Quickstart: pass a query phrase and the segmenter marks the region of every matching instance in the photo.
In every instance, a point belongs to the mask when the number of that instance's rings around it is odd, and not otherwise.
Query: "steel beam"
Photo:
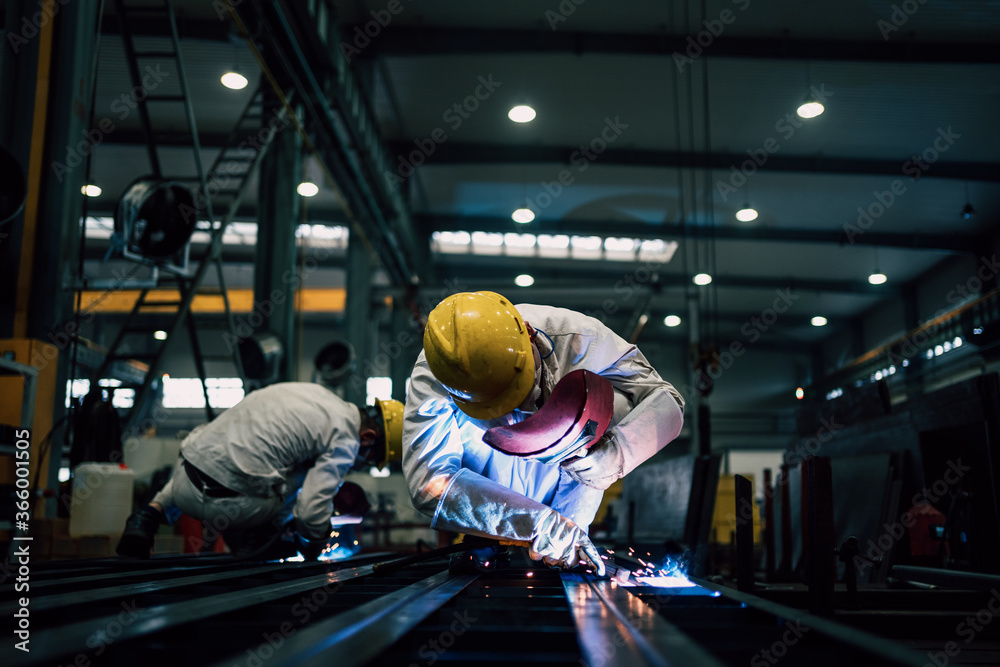
[[[295,273],[296,250],[296,232],[300,217],[300,198],[296,191],[302,172],[301,139],[294,126],[285,125],[272,139],[272,145],[261,161],[258,181],[267,186],[258,188],[258,223],[254,270],[254,304],[262,319],[258,331],[272,333],[280,340],[283,352],[277,381],[289,381],[297,379],[297,338],[294,324],[296,287],[304,277]],[[272,115],[268,110],[262,115],[268,119]]]
[[[991,574],[967,572],[912,566],[894,565],[891,570],[890,576],[900,579],[934,585],[943,587],[984,592],[993,592],[1000,588],[1000,576]]]
[[[573,54],[596,53],[660,56],[683,55],[696,35],[651,33],[639,34],[634,33],[576,32],[541,30],[452,28],[435,26],[403,27],[393,25],[384,29],[363,51],[360,57],[476,54],[523,53]],[[889,42],[823,39],[796,40],[783,37],[736,37],[725,35],[716,39],[704,51],[714,57],[790,60],[922,63],[1000,63],[1000,53],[992,42],[938,42],[917,44],[906,41]],[[350,33],[356,26],[346,26]]]
[[[436,146],[432,162],[433,166],[475,164],[571,164],[573,154],[579,152],[579,147],[496,144],[447,141]],[[746,153],[698,153],[668,150],[624,148],[620,149],[610,148],[601,154],[600,164],[636,167],[713,169],[727,172],[749,160]],[[758,171],[787,172],[822,174],[859,174],[905,176],[900,165],[908,159],[907,154],[892,160],[827,156],[772,154]],[[947,178],[973,181],[1000,182],[1000,162],[938,162],[923,178]],[[394,142],[390,147],[396,154],[405,154],[413,150],[412,142]]]
[[[639,598],[615,583],[585,575],[563,574],[561,578],[577,632],[577,637],[585,665],[623,666],[646,665],[668,666],[695,665],[707,667],[719,667],[723,664]]]
[[[366,247],[352,235],[349,241],[347,263],[347,287],[345,307],[345,324],[347,340],[354,349],[357,368],[345,385],[345,399],[351,402],[364,404],[366,397],[366,379],[371,368],[371,318],[372,312],[371,295],[372,274],[374,269],[371,255]]]
[[[333,664],[345,667],[367,664],[476,580],[478,575],[453,575],[444,571],[353,609],[307,627],[288,639],[272,659],[275,666],[301,666],[326,667]]]
[[[31,636],[34,643],[27,665],[50,665],[74,651],[85,651],[92,645],[87,641],[114,624],[122,628],[121,634],[116,637],[116,641],[123,641],[190,623],[195,623],[219,614],[231,612],[327,586],[338,586],[341,582],[372,574],[372,565],[367,565],[275,584],[255,587],[223,594],[146,608],[130,625],[122,625],[118,613],[101,618],[91,618],[67,625],[39,631]]]

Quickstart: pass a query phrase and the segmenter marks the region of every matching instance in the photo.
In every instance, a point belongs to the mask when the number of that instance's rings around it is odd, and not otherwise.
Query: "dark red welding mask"
[[[539,460],[544,463],[558,463],[596,443],[609,427],[613,412],[614,397],[612,383],[595,373],[583,369],[570,372],[557,383],[545,404],[535,413],[523,421],[512,425],[495,427],[487,430],[483,439],[487,444],[506,454]]]

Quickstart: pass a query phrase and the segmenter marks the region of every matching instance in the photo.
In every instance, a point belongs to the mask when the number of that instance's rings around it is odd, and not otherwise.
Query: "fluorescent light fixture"
[[[558,249],[564,249],[568,247],[570,242],[569,236],[565,235],[548,235],[544,234],[538,236],[537,240],[539,247],[543,248]]]
[[[820,316],[814,316],[811,320],[811,324],[816,327],[820,327],[825,326],[828,322],[827,318]]]
[[[504,244],[509,247],[518,248],[530,248],[534,247],[536,243],[536,238],[534,234],[504,233]]]
[[[514,211],[511,216],[513,221],[519,223],[524,224],[532,222],[536,216],[531,209],[525,208],[519,208]]]
[[[437,241],[442,244],[468,246],[471,242],[471,235],[465,231],[444,231],[442,232],[435,232],[434,235]]]
[[[297,187],[297,193],[304,197],[312,197],[318,194],[320,188],[315,184],[309,181],[300,183]]]
[[[887,276],[884,274],[879,272],[875,272],[868,277],[869,283],[873,285],[878,285],[883,284],[887,282]]]
[[[248,79],[239,73],[230,71],[224,74],[221,78],[221,83],[226,87],[233,90],[240,90],[244,88],[248,85]]]
[[[607,237],[604,242],[604,246],[606,250],[616,252],[632,252],[636,247],[636,240],[631,238],[623,238]]]
[[[473,232],[471,236],[473,245],[496,247],[502,246],[504,242],[504,233],[486,232],[476,231],[478,232]]]
[[[536,112],[532,107],[525,105],[519,105],[509,109],[508,116],[511,121],[519,123],[526,123],[532,121],[536,116]]]
[[[801,118],[808,119],[814,118],[820,115],[825,111],[825,107],[817,101],[809,100],[798,107],[796,112]]]
[[[92,184],[88,184],[81,187],[81,193],[89,197],[99,197],[102,193],[102,189],[97,186]]]
[[[573,248],[584,250],[599,250],[603,244],[603,238],[596,236],[573,236],[571,239],[571,244]]]
[[[695,285],[704,286],[709,284],[712,282],[712,278],[709,274],[703,273],[699,273],[693,277],[693,281]]]
[[[743,208],[736,212],[735,217],[742,222],[750,222],[758,218],[758,212],[747,204]]]
[[[156,330],[153,335],[154,339],[162,341],[167,339],[168,335],[166,331],[162,330]]]
[[[664,322],[665,326],[670,327],[675,327],[681,324],[681,318],[676,315],[669,315],[664,318]]]
[[[519,274],[515,279],[515,284],[520,287],[528,287],[534,284],[535,280],[531,275],[527,274]]]

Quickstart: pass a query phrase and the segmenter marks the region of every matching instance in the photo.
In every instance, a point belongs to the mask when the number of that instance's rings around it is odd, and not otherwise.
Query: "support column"
[[[701,406],[703,399],[698,389],[701,379],[696,363],[692,365],[689,385],[691,389],[685,397],[685,420],[688,426],[690,434],[690,452],[701,454]],[[688,311],[689,350],[695,354],[700,349],[700,300],[697,288],[689,288],[687,293]]]
[[[371,282],[374,266],[372,256],[366,246],[352,234],[349,241],[347,255],[347,292],[345,308],[345,331],[347,340],[354,348],[356,356],[356,372],[345,387],[345,399],[351,402],[364,403],[366,396],[366,382],[371,373],[372,368],[370,339],[372,307],[371,302]]]
[[[301,138],[293,125],[286,125],[275,137],[260,163],[259,182],[265,185],[259,189],[258,227],[254,277],[254,303],[263,320],[256,332],[269,332],[279,339],[284,350],[277,381],[297,380],[298,362],[298,347],[294,323],[296,289],[306,282],[307,272],[299,272],[296,262],[296,231],[300,217],[300,197],[296,191],[302,174]]]
[[[405,402],[406,396],[406,383],[412,372],[414,363],[422,347],[422,341],[420,333],[414,325],[413,313],[406,305],[401,298],[395,302],[392,316],[393,328],[393,339],[390,344],[391,374],[393,385],[393,398]]]

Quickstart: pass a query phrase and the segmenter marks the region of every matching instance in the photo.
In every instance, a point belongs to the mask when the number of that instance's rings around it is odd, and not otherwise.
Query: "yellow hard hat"
[[[385,441],[385,451],[382,462],[377,463],[379,470],[383,469],[391,462],[401,460],[402,444],[403,418],[404,405],[399,401],[391,399],[387,400],[376,400],[376,406],[381,417]]]
[[[515,307],[504,297],[493,292],[465,292],[446,297],[429,315],[424,336],[424,350],[428,364],[435,377],[451,395],[456,404],[463,412],[476,419],[493,419],[509,413],[526,399],[534,386],[535,366],[527,327]]]

